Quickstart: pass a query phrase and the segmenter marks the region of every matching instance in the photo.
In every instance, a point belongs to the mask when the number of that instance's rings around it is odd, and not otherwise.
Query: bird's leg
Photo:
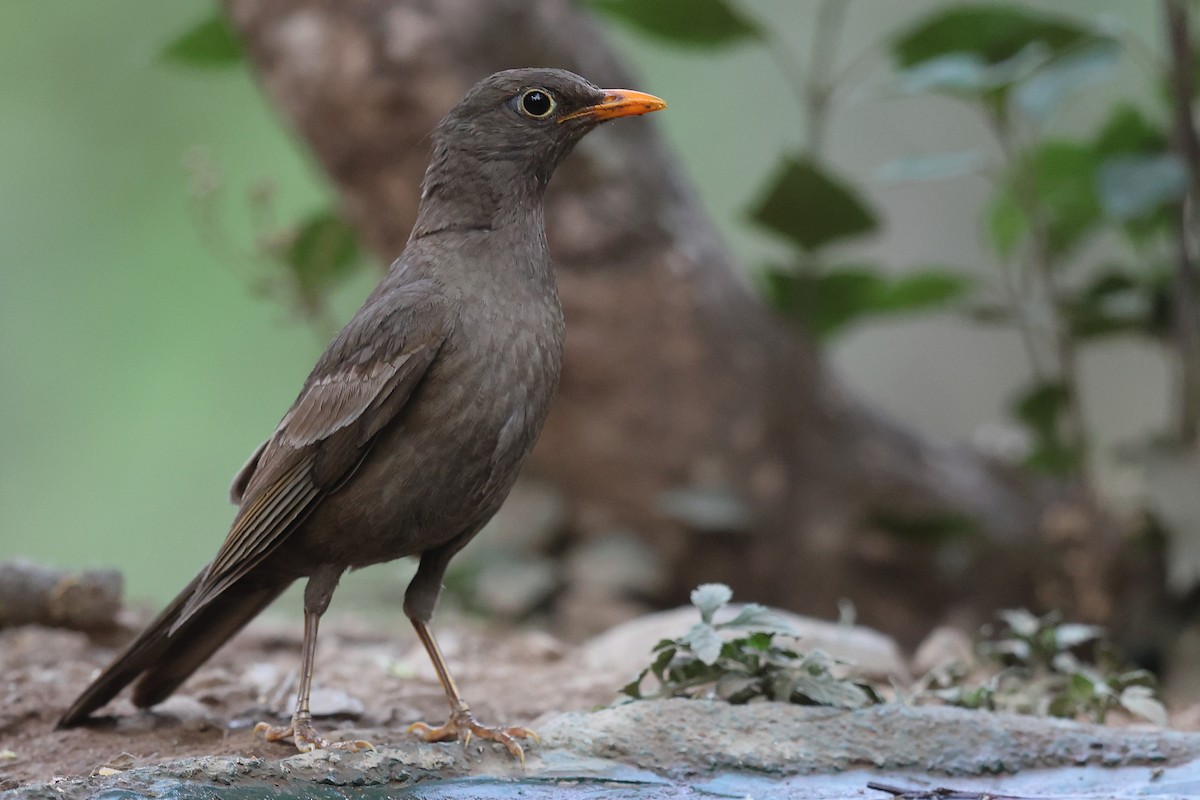
[[[310,708],[310,699],[319,620],[327,606],[341,572],[331,576],[319,573],[310,578],[305,594],[305,618],[302,663],[297,692],[297,703],[289,727],[278,727],[262,721],[255,725],[254,732],[263,734],[266,740],[272,742],[291,739],[300,752],[330,748],[355,750],[364,749],[374,749],[370,742],[359,740],[329,742],[322,738],[314,728]]]
[[[511,755],[524,763],[524,752],[517,739],[525,738],[539,741],[534,731],[521,727],[495,728],[484,726],[477,722],[466,703],[461,697],[434,637],[426,624],[415,617],[410,617],[411,621],[421,642],[429,655],[451,707],[450,718],[442,725],[434,727],[424,722],[416,722],[409,726],[408,731],[416,734],[428,742],[434,742],[461,739],[466,746],[473,737],[499,742],[504,745]]]

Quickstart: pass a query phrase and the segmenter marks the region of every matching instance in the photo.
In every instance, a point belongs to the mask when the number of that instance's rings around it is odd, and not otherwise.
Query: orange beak
[[[632,90],[618,89],[605,89],[603,98],[600,103],[580,109],[559,119],[559,123],[575,119],[584,119],[597,122],[622,117],[646,114],[666,108],[666,102],[656,96]]]

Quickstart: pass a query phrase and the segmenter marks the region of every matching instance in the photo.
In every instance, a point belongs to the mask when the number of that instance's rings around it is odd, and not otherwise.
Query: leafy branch
[[[1000,627],[983,629],[985,636],[976,644],[977,665],[944,664],[925,677],[915,699],[933,698],[960,707],[1074,718],[1083,717],[1102,724],[1110,712],[1118,709],[1160,725],[1167,725],[1166,709],[1156,695],[1156,680],[1149,671],[1123,666],[1099,626],[1063,623],[1058,613],[1038,617],[1025,610],[999,611]]]
[[[690,593],[701,620],[680,637],[661,641],[653,648],[654,661],[621,691],[632,699],[671,697],[710,698],[739,704],[761,699],[809,705],[826,705],[841,708],[858,708],[880,701],[873,689],[836,673],[840,663],[816,649],[802,655],[776,639],[796,639],[791,628],[769,609],[757,604],[745,604],[726,621],[717,622],[714,617],[725,609],[733,595],[728,587],[721,584],[704,584]],[[642,689],[649,677],[657,686],[648,693]]]
[[[1166,710],[1156,693],[1156,680],[1149,671],[1123,666],[1100,626],[1064,623],[1057,612],[1038,617],[1023,609],[998,612],[999,626],[985,626],[975,647],[975,662],[967,664],[952,662],[936,666],[908,692],[895,685],[873,685],[850,677],[850,666],[816,649],[802,654],[795,645],[797,632],[776,614],[758,603],[729,608],[732,592],[723,584],[704,584],[692,591],[690,600],[701,618],[681,636],[658,642],[652,650],[653,661],[620,691],[633,700],[675,697],[720,700],[737,704],[761,700],[852,709],[883,702],[885,696],[897,695],[900,702],[935,702],[968,708],[1104,721],[1116,709],[1164,726],[1167,722]]]
[[[817,6],[809,59],[802,61],[773,26],[755,21],[743,4],[726,0],[587,0],[593,9],[656,39],[681,47],[728,48],[757,45],[763,48],[790,89],[801,116],[806,146],[782,155],[748,210],[749,221],[786,244],[790,251],[783,263],[764,265],[755,275],[761,290],[778,312],[804,326],[816,339],[829,340],[863,321],[942,309],[966,293],[972,282],[959,271],[931,264],[893,278],[881,265],[867,262],[836,263],[830,253],[832,247],[874,234],[880,227],[879,215],[857,188],[830,166],[823,154],[835,94],[853,70],[834,71],[848,3],[843,0],[823,0]]]
[[[1187,191],[1187,172],[1162,122],[1123,102],[1115,105],[1097,134],[1088,140],[1046,136],[1046,122],[1071,98],[1112,76],[1127,44],[1103,26],[1008,5],[992,4],[946,9],[927,16],[892,40],[892,53],[901,86],[909,93],[934,93],[953,97],[978,111],[998,141],[1001,162],[985,225],[993,249],[1003,265],[1003,299],[975,307],[977,320],[1011,325],[1023,336],[1034,380],[1012,400],[1013,415],[1026,427],[1032,442],[1025,465],[1052,474],[1086,478],[1094,434],[1088,426],[1078,365],[1084,346],[1120,334],[1142,334],[1171,349],[1170,337],[1193,342],[1200,331],[1172,308],[1195,308],[1195,288],[1172,289],[1170,278],[1171,225]],[[1116,259],[1098,263],[1086,246],[1103,234],[1115,234],[1128,251],[1127,264]],[[1185,392],[1180,401],[1180,431],[1190,431],[1185,419],[1196,417]]]
[[[253,292],[271,297],[320,331],[323,339],[336,328],[327,305],[332,289],[355,274],[364,262],[355,231],[332,207],[315,210],[307,215],[284,223],[276,222],[274,204],[275,194],[270,180],[261,179],[249,193],[250,218],[255,227],[253,242],[238,243],[223,223],[220,215],[225,198],[225,183],[212,159],[202,151],[191,152],[184,163],[191,174],[191,198],[199,232],[215,256],[249,274]],[[195,70],[220,70],[240,67],[244,61],[244,48],[225,15],[216,8],[210,14],[169,42],[160,52],[160,60],[167,65]]]

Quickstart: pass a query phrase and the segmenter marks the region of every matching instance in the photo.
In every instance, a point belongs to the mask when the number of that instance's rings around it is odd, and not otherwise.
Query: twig
[[[1046,798],[1033,798],[1025,796],[1004,795],[988,792],[963,791],[940,787],[932,789],[922,789],[906,788],[875,782],[869,782],[866,788],[889,793],[903,800],[1050,800]]]

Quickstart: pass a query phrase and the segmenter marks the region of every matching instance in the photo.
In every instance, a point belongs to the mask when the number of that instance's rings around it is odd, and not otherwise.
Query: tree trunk
[[[572,507],[573,536],[587,537],[622,528],[637,532],[667,561],[671,584],[659,601],[678,602],[699,581],[729,582],[739,597],[829,616],[842,596],[855,600],[860,618],[912,640],[953,608],[1056,603],[1095,619],[1107,616],[1102,581],[1107,549],[1094,547],[1092,513],[1055,489],[967,450],[928,446],[848,397],[804,333],[776,317],[751,293],[651,119],[610,126],[586,139],[552,182],[546,218],[568,325],[565,366],[554,408],[529,468],[564,489]],[[389,259],[401,252],[414,216],[432,127],[474,82],[500,68],[556,65],[583,74],[598,85],[650,89],[621,65],[593,19],[565,0],[497,0],[437,3],[426,0],[226,0],[262,84],[309,147],[342,196],[344,214],[376,252]],[[1075,558],[1075,568],[1060,568],[1060,558]]]

